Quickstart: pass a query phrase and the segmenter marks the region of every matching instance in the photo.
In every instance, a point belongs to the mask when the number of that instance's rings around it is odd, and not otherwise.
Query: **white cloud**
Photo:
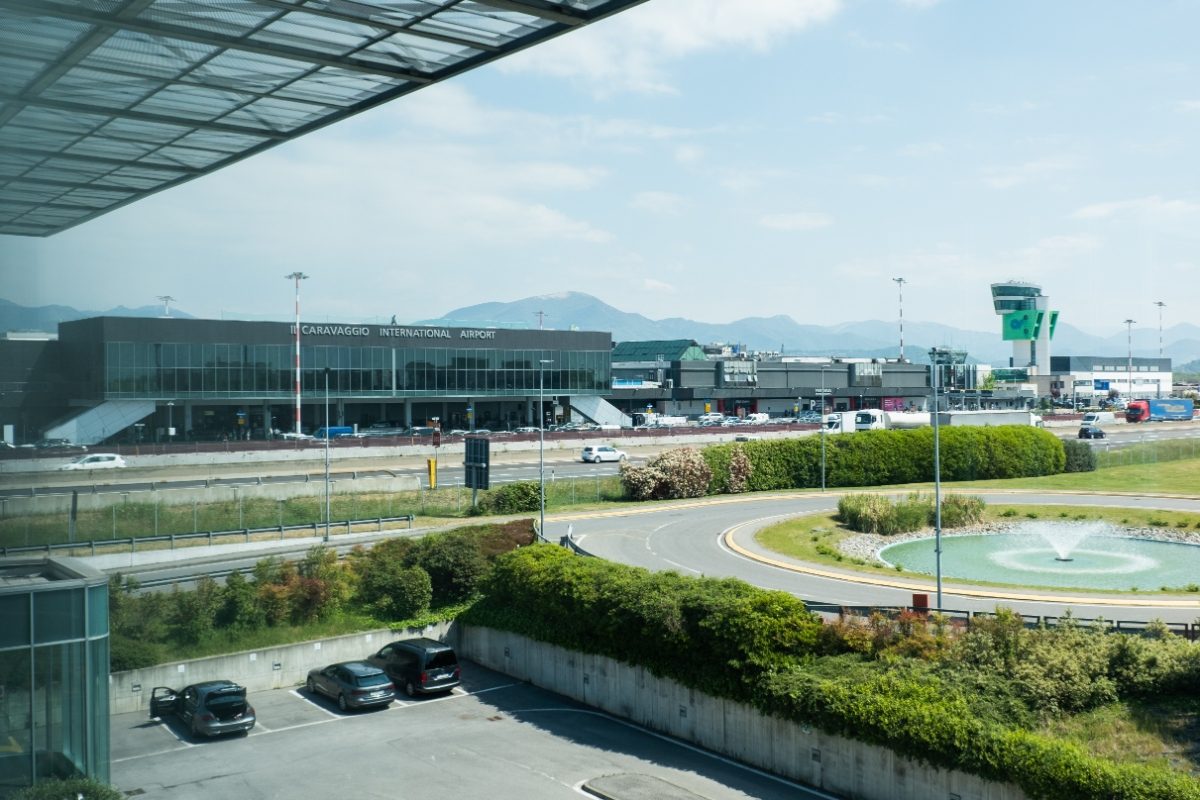
[[[651,93],[671,93],[675,90],[665,72],[665,64],[694,54],[717,49],[769,50],[775,43],[809,27],[830,20],[841,10],[841,0],[758,0],[753,3],[732,3],[727,0],[655,0],[585,28],[497,62],[500,70],[512,72],[533,72],[585,82],[602,94],[624,91]]]
[[[660,191],[645,191],[635,194],[630,203],[631,207],[637,210],[644,211],[655,214],[668,215],[677,215],[682,211],[685,201],[683,197],[677,194]]]
[[[1200,204],[1178,200],[1166,200],[1157,195],[1115,202],[1097,203],[1082,207],[1071,214],[1072,219],[1102,219],[1130,213],[1150,217],[1177,217],[1194,215],[1200,212]]]
[[[1059,261],[1094,252],[1100,247],[1101,242],[1097,237],[1089,235],[1056,235],[1042,238],[1033,245],[1022,250],[1018,254],[1021,260],[1027,262]]]
[[[879,50],[900,53],[907,53],[911,52],[911,47],[907,43],[896,41],[885,41],[870,38],[857,31],[852,31],[847,35],[847,39],[854,45],[861,48],[869,50]]]
[[[806,117],[806,121],[821,124],[836,124],[842,121],[842,114],[832,111],[826,111],[818,114],[811,115]]]
[[[828,214],[816,212],[797,212],[793,213],[783,213],[767,215],[759,219],[759,224],[767,229],[786,231],[798,231],[813,230],[831,226],[834,222],[834,218]]]
[[[899,0],[900,5],[919,10],[925,10],[933,7],[939,4],[942,0]]]
[[[659,280],[651,278],[644,278],[642,281],[642,287],[644,290],[658,293],[673,294],[677,291],[675,286]]]
[[[701,146],[688,144],[677,147],[674,154],[677,161],[684,163],[693,163],[698,161],[704,156],[704,150]]]
[[[1200,100],[1183,100],[1176,103],[1175,108],[1178,111],[1186,113],[1191,113],[1200,112]]]
[[[1014,166],[988,167],[982,170],[984,184],[992,188],[1006,189],[1036,181],[1057,173],[1076,169],[1081,165],[1076,157],[1062,156],[1039,159]]]
[[[900,149],[900,154],[907,157],[920,158],[937,155],[945,152],[945,147],[942,143],[935,141],[929,141],[910,144]]]
[[[1029,112],[1039,109],[1042,105],[1028,100],[1022,100],[1006,103],[989,103],[977,102],[969,104],[969,110],[975,113],[996,116],[1009,116]]]

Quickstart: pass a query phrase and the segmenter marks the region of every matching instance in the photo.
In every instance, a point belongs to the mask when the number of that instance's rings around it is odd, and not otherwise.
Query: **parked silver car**
[[[310,671],[305,685],[310,694],[323,694],[337,701],[339,708],[344,711],[348,709],[390,705],[395,696],[391,678],[381,669],[361,661],[337,663]]]
[[[150,703],[150,717],[163,718],[172,713],[185,724],[194,736],[213,736],[230,733],[247,733],[257,724],[253,707],[246,701],[246,688],[227,680],[215,680],[187,686],[179,692],[167,687],[155,687],[152,691]]]

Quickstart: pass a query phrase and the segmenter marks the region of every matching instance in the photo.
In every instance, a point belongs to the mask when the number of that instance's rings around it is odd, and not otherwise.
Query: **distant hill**
[[[0,331],[34,331],[57,332],[57,323],[98,316],[155,317],[162,316],[163,305],[149,305],[136,308],[118,307],[104,311],[82,311],[68,306],[54,305],[28,307],[17,304],[0,298]],[[194,318],[189,314],[172,307],[170,316],[182,318]]]
[[[666,339],[693,339],[703,344],[714,342],[744,345],[753,350],[784,350],[785,354],[896,357],[899,353],[899,334],[897,321],[864,320],[828,326],[804,325],[785,315],[745,318],[728,323],[716,324],[675,317],[657,320],[619,310],[585,293],[567,292],[504,302],[492,302],[455,309],[436,319],[421,320],[418,324],[463,324],[537,326],[537,312],[544,312],[546,328],[611,331],[615,341]],[[1006,366],[1012,347],[1000,338],[998,322],[990,331],[965,330],[930,322],[905,321],[905,356],[914,361],[922,360],[933,345],[965,350],[973,361]],[[1099,338],[1072,326],[1059,323],[1053,345],[1054,353],[1080,355],[1111,355],[1127,353],[1125,334]],[[1164,354],[1177,362],[1200,358],[1200,327],[1182,323],[1164,331]],[[1134,355],[1151,357],[1158,355],[1158,330],[1134,330]]]
[[[693,339],[702,344],[720,342],[756,350],[782,351],[787,355],[836,355],[856,357],[896,357],[899,353],[899,334],[897,321],[864,320],[825,326],[803,324],[786,315],[744,318],[728,323],[710,323],[679,317],[655,319],[617,309],[590,295],[575,291],[502,302],[490,302],[454,309],[435,319],[416,320],[413,324],[468,325],[533,328],[538,325],[538,312],[543,312],[545,328],[610,331],[615,341]],[[998,323],[989,331],[966,330],[929,322],[905,321],[905,356],[914,361],[924,361],[931,346],[948,346],[966,351],[972,361],[1006,366],[1012,348],[1000,338]],[[0,298],[0,330],[30,330],[55,331],[59,322],[101,315],[147,317],[161,317],[163,306],[120,307],[103,311],[81,311],[62,304],[30,308]],[[1126,332],[1106,337],[1093,336],[1067,324],[1058,324],[1052,352],[1083,356],[1117,356],[1129,352]],[[1179,364],[1198,370],[1187,362],[1200,361],[1200,326],[1182,323],[1163,330],[1163,354]],[[1158,356],[1158,329],[1142,328],[1133,330],[1133,355],[1144,357]],[[182,318],[195,317],[172,306],[171,315]]]

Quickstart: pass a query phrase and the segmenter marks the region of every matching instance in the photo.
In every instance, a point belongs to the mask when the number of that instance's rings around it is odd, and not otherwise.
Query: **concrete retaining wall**
[[[379,630],[328,639],[166,664],[148,668],[112,673],[109,680],[110,714],[147,711],[151,692],[156,685],[178,689],[204,680],[225,679],[237,682],[251,691],[258,691],[299,686],[305,682],[309,670],[340,661],[363,659],[393,640],[423,636],[443,640],[447,637],[451,623],[440,623],[426,628],[401,631]]]
[[[461,626],[456,629],[456,647],[460,655],[477,663],[624,718],[776,774],[840,795],[865,800],[924,800],[957,797],[963,800],[1028,800],[1017,786],[992,782],[968,774],[939,769],[904,758],[887,749],[833,735],[792,722],[766,716],[750,706],[706,695],[639,668],[601,656],[586,655],[494,629]]]
[[[78,511],[103,510],[115,505],[130,503],[160,504],[169,506],[199,503],[236,502],[240,499],[260,499],[285,500],[301,497],[324,497],[324,480],[314,480],[306,482],[224,485],[206,487],[118,492],[80,493],[78,497]],[[418,476],[345,478],[330,481],[331,494],[384,493],[419,490],[421,485]],[[47,494],[30,497],[9,497],[0,502],[0,518],[35,514],[68,513],[71,505],[71,494]]]

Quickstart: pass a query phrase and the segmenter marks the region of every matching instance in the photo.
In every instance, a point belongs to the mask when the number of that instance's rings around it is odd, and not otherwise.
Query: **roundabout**
[[[587,554],[654,570],[673,570],[683,574],[738,578],[762,587],[787,591],[810,603],[843,606],[910,606],[915,593],[935,594],[933,577],[898,576],[808,563],[768,550],[754,538],[760,530],[793,517],[834,512],[841,493],[797,494],[741,495],[673,502],[627,510],[556,517],[546,532],[553,540],[571,530],[574,543]],[[1058,583],[1036,587],[1024,578],[1021,586],[975,586],[943,580],[943,607],[948,610],[986,612],[1001,604],[1028,615],[1057,618],[1069,610],[1078,617],[1143,622],[1158,618],[1170,623],[1193,624],[1200,615],[1200,595],[1183,592],[1175,594],[1145,594],[1102,587],[1087,590]],[[972,492],[990,504],[1045,506],[1083,506],[1200,513],[1200,499],[1144,495],[1084,494],[1068,492]],[[1138,579],[1136,585],[1146,592],[1157,592],[1164,581]],[[1154,567],[1135,558],[1108,568],[1121,569],[1136,563],[1153,571]],[[943,548],[954,537],[943,535]],[[1036,557],[1037,566],[1042,564],[1045,552]]]

